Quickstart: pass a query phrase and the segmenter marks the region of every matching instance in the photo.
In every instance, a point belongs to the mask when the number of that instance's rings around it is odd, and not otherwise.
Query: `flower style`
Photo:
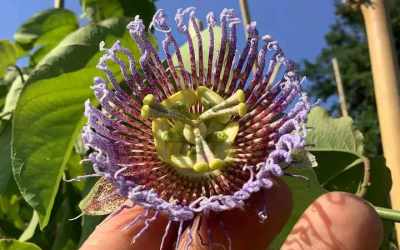
[[[301,88],[302,80],[295,71],[294,64],[285,57],[277,42],[268,35],[259,36],[255,22],[247,26],[247,41],[241,53],[237,52],[237,26],[240,22],[232,9],[225,9],[221,12],[219,25],[212,12],[207,15],[208,28],[202,32],[195,16],[195,8],[178,9],[175,19],[177,30],[187,38],[187,48],[179,47],[163,11],[157,11],[149,28],[166,34],[161,47],[165,55],[163,62],[148,38],[142,20],[137,16],[127,27],[131,36],[141,50],[139,69],[130,51],[122,46],[118,40],[110,49],[102,43],[101,48],[104,52],[97,67],[105,73],[107,80],[95,77],[93,89],[100,106],[95,108],[87,101],[85,114],[89,120],[83,131],[83,142],[90,149],[88,159],[92,163],[95,173],[105,178],[121,197],[143,207],[145,212],[129,225],[134,225],[140,218],[145,220],[144,227],[133,240],[137,239],[159,215],[164,214],[169,218],[163,239],[167,234],[172,224],[178,227],[177,243],[184,229],[198,216],[212,212],[217,213],[236,208],[244,208],[251,194],[273,186],[272,177],[285,175],[285,169],[301,162],[304,157],[306,128],[305,123],[310,106]],[[119,66],[123,80],[119,81],[108,65],[114,63]],[[260,221],[267,219],[267,211],[259,210]],[[188,58],[183,57],[184,49],[188,50]],[[123,209],[123,205],[114,214]]]

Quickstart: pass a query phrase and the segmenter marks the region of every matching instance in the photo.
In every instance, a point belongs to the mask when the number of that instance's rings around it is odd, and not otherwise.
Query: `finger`
[[[284,244],[281,250],[289,250],[304,249],[311,250],[315,249],[322,250],[346,249],[359,250],[374,250],[378,249],[383,236],[383,229],[381,221],[375,211],[366,203],[361,199],[351,194],[342,192],[333,192],[321,196],[309,206],[292,230]]]
[[[99,225],[79,250],[132,250],[155,249],[159,249],[164,231],[168,221],[166,217],[162,215],[152,222],[147,230],[145,230],[133,245],[132,240],[144,226],[144,219],[137,220],[137,223],[127,228],[127,226],[139,216],[144,216],[145,212],[143,208],[138,206],[132,207],[134,208],[125,209],[120,213],[116,215],[111,219]],[[167,241],[167,245],[171,245],[173,240],[168,238]],[[148,214],[147,219],[151,218],[154,214]]]
[[[210,249],[224,249],[222,246],[228,247],[230,242],[233,250],[264,250],[283,227],[289,217],[292,206],[291,194],[286,184],[282,181],[277,179],[274,186],[270,189],[261,191],[253,195],[249,200],[249,205],[244,210],[238,209],[221,213],[212,213],[207,216],[203,215],[197,217],[192,226],[187,228],[179,245],[181,250],[185,250],[190,243],[189,249],[203,250]],[[263,210],[266,208],[267,218],[264,222],[260,222],[258,213]]]

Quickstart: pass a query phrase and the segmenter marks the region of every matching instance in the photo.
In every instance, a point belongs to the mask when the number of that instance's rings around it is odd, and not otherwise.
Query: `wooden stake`
[[[251,21],[250,14],[248,6],[247,0],[240,0],[240,6],[243,22],[244,28],[246,31],[247,27],[247,26],[250,22]],[[246,34],[247,36],[247,33]]]
[[[365,23],[367,34],[373,76],[375,96],[377,105],[383,148],[387,166],[390,168],[392,176],[391,202],[394,209],[400,210],[400,110],[399,87],[399,72],[398,63],[396,60],[396,55],[392,40],[391,28],[390,28],[384,0],[371,0],[362,2],[360,6]],[[400,224],[396,224],[397,234],[397,239],[400,240]]]
[[[54,0],[54,8],[64,8],[64,0]]]
[[[341,113],[343,117],[348,117],[347,104],[342,81],[339,65],[337,59],[334,57],[332,60],[332,64],[338,93],[341,110]]]

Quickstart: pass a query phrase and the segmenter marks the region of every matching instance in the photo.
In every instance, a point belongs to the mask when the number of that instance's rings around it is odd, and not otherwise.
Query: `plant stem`
[[[383,219],[390,220],[399,223],[400,221],[400,211],[390,209],[381,207],[374,207],[379,216]]]
[[[60,8],[60,9],[64,8],[64,0],[54,0],[54,8]]]
[[[346,99],[340,71],[338,62],[337,58],[334,57],[332,60],[332,63],[334,74],[337,87],[341,111],[343,117],[347,117],[350,115],[348,115]]]
[[[399,70],[395,51],[392,39],[391,28],[388,22],[388,17],[385,5],[385,0],[370,0],[361,2],[360,8],[364,19],[367,34],[373,77],[375,96],[377,105],[379,122],[381,131],[383,149],[387,165],[391,171],[393,183],[391,193],[391,201],[393,209],[400,209],[400,135],[399,131],[400,127],[400,109],[399,86]],[[397,236],[400,240],[400,224],[396,224]]]

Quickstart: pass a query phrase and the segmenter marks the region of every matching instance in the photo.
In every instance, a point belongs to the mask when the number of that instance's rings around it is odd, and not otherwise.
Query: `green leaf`
[[[62,38],[67,34],[74,30],[78,28],[78,22],[75,14],[71,11],[64,9],[50,9],[38,13],[33,16],[24,23],[22,25],[17,31],[14,35],[14,39],[22,46],[26,48],[30,48],[36,43],[42,45],[53,44],[56,39],[58,41]]]
[[[20,75],[18,71],[15,67],[9,67],[7,70],[5,75],[0,80],[0,96],[5,96],[7,93],[10,86],[14,81],[17,77],[20,77]]]
[[[4,119],[10,119],[12,112],[14,111],[21,93],[24,85],[24,83],[21,78],[22,77],[17,77],[13,82],[6,96],[4,106],[2,112],[0,112],[0,116]],[[26,79],[27,76],[25,74],[24,78]]]
[[[70,158],[66,166],[67,173],[66,176],[68,176],[67,179],[77,177],[75,176],[80,176],[85,175],[85,171],[84,166],[80,163],[81,159],[81,158],[76,152],[76,147],[75,145],[75,149]],[[77,192],[81,193],[84,191],[85,183],[86,182],[80,181],[70,183],[79,191]]]
[[[82,219],[82,231],[80,240],[80,244],[81,246],[84,242],[90,235],[94,230],[99,223],[106,217],[104,216],[94,216],[84,215]]]
[[[329,190],[338,190],[355,193],[359,192],[364,194],[367,183],[366,179],[369,175],[368,170],[369,161],[363,154],[363,136],[360,131],[356,130],[353,126],[353,121],[350,117],[334,118],[330,117],[326,111],[319,107],[315,107],[309,114],[307,126],[312,128],[307,136],[307,142],[313,146],[310,151],[317,157],[318,167],[314,168],[320,182],[323,187]]]
[[[107,45],[119,38],[124,46],[131,48],[134,55],[138,59],[138,49],[130,39],[126,27],[127,21],[123,19],[110,19],[97,24],[90,25],[80,29],[69,35],[38,64],[31,74],[21,95],[14,115],[12,139],[13,173],[19,188],[25,200],[35,209],[39,216],[40,226],[42,230],[48,223],[60,182],[71,156],[75,142],[85,121],[83,115],[84,101],[93,96],[90,88],[94,76],[102,74],[94,67],[101,54],[98,50],[98,42],[105,40]]]
[[[312,109],[309,115],[307,125],[312,128],[307,137],[308,142],[314,144],[313,151],[321,151],[325,150],[330,151],[337,151],[346,152],[358,155],[363,155],[363,137],[360,131],[354,129],[352,119],[348,117],[336,118],[332,118],[323,108],[317,107]]]
[[[139,14],[144,20],[147,25],[149,23],[155,10],[155,6],[152,0],[146,0],[138,1],[134,4],[129,0],[81,0],[82,9],[84,14],[93,21],[98,21],[103,20],[107,18],[114,17],[134,17]]]
[[[79,71],[68,73],[58,77],[42,80],[29,85],[22,94],[15,112],[13,131],[13,168],[14,176],[22,194],[26,201],[38,212],[42,229],[48,222],[51,211],[61,178],[72,151],[75,139],[79,134],[84,121],[83,116],[83,102],[91,96],[89,86],[93,77],[98,72],[93,69],[84,69]],[[28,130],[25,124],[30,124]]]
[[[387,208],[391,207],[390,202],[390,193],[392,182],[390,171],[385,164],[385,159],[382,157],[377,157],[370,159],[371,177],[370,181],[370,185],[364,198],[370,202],[375,206],[383,207]],[[384,236],[382,244],[380,249],[393,249],[390,246],[390,238],[394,230],[394,225],[393,221],[383,220],[384,230]]]
[[[56,222],[54,226],[55,232],[56,230],[54,241],[52,244],[51,250],[74,250],[78,249],[78,246],[80,234],[80,226],[78,221],[70,221],[71,218],[74,217],[74,210],[76,204],[71,202],[71,193],[64,193],[63,196],[64,200],[62,200],[61,206],[57,210],[54,220]]]
[[[284,177],[284,181],[288,184],[289,187],[292,192],[293,203],[293,207],[292,212],[289,218],[287,223],[282,230],[279,235],[275,238],[270,247],[270,249],[280,249],[280,247],[292,229],[295,224],[308,206],[318,197],[327,191],[321,188],[316,176],[312,168],[291,168],[290,173],[294,174],[301,175],[309,179],[308,181],[300,178],[290,177]]]
[[[39,62],[31,74],[28,82],[32,82],[41,79],[53,77],[62,74],[80,69],[84,67],[94,67],[97,63],[101,53],[99,53],[99,43],[104,40],[108,46],[118,39],[121,40],[122,45],[130,49],[134,55],[139,55],[139,50],[134,42],[130,38],[126,28],[128,20],[124,19],[111,18],[103,21],[97,24],[93,24],[85,26],[70,34],[62,41],[56,47]]]
[[[390,191],[392,186],[392,182],[390,170],[386,166],[384,157],[381,156],[370,159],[371,176],[370,185],[366,194],[365,198],[373,204],[373,205],[383,207],[390,207]]]
[[[3,78],[5,74],[8,67],[16,64],[16,61],[20,54],[20,50],[18,46],[7,40],[0,40],[0,59],[1,57],[0,64],[0,78]]]
[[[11,156],[11,123],[10,121],[0,120],[0,163],[1,161],[0,168],[0,195],[4,194],[7,190],[9,186],[12,181]]]
[[[113,184],[109,182],[103,177],[98,180],[89,193],[81,202],[79,206],[84,214],[89,215],[106,215],[112,213],[122,205],[123,205],[127,198],[120,195],[117,189],[113,185]]]
[[[40,250],[42,249],[32,243],[23,242],[11,239],[4,239],[0,240],[0,250]]]
[[[30,65],[34,66],[64,38],[68,34],[75,30],[79,27],[78,20],[73,12],[65,9],[49,9],[36,14],[23,24],[14,35],[15,40],[26,49],[34,47],[38,48],[31,56]]]

